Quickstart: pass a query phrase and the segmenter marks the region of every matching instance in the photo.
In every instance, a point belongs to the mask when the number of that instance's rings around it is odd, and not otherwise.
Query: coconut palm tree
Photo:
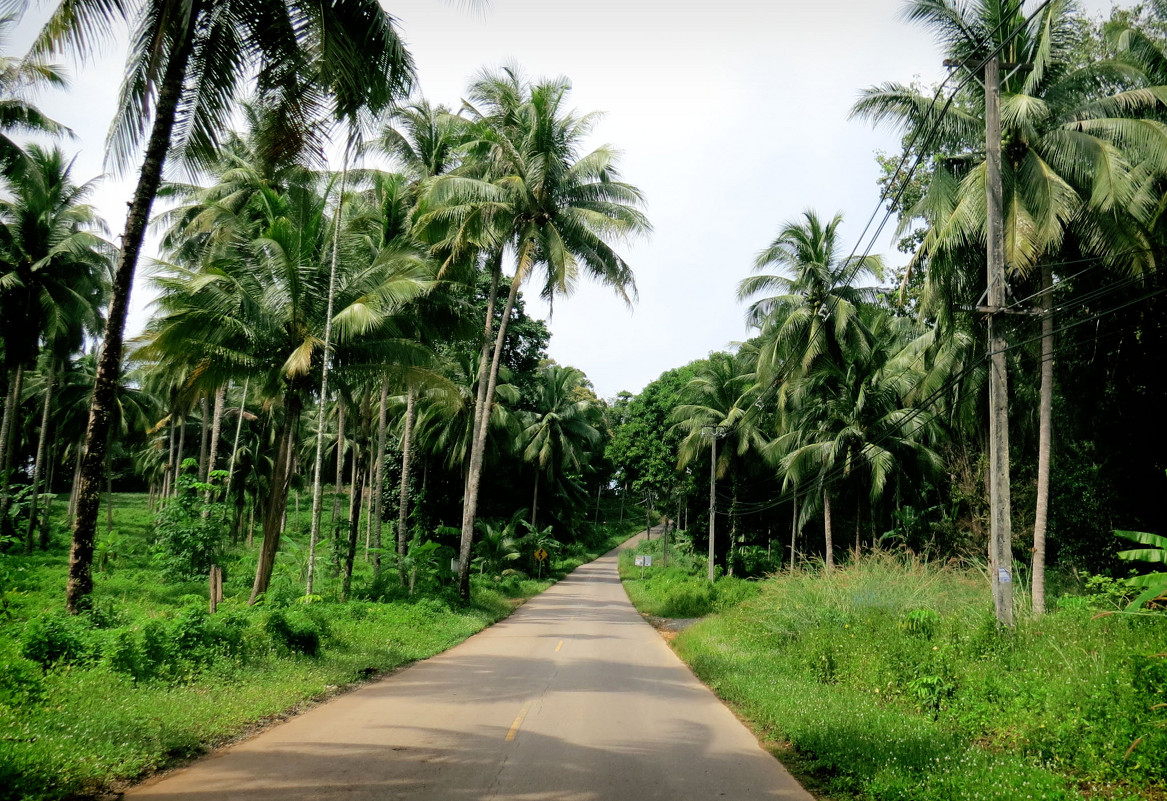
[[[538,268],[543,270],[541,293],[549,300],[569,293],[584,274],[609,286],[627,300],[635,288],[631,269],[610,243],[649,230],[638,189],[618,179],[615,151],[605,145],[585,154],[580,152],[598,117],[593,114],[579,116],[565,108],[570,85],[564,78],[531,83],[512,67],[497,73],[483,73],[470,87],[468,107],[473,124],[465,163],[454,173],[435,179],[420,207],[419,226],[423,237],[454,254],[481,250],[493,275],[506,248],[514,254],[514,268],[490,360],[485,391],[475,403],[476,432],[472,445],[464,505],[459,568],[460,594],[469,595],[469,567],[486,438],[487,411],[492,405],[510,314],[520,288]],[[494,303],[490,303],[482,353],[486,355]]]
[[[535,465],[535,476],[530,525],[536,527],[540,478],[545,474],[553,485],[559,473],[581,473],[585,467],[589,448],[593,448],[601,441],[602,409],[585,389],[586,376],[578,369],[549,363],[538,371],[536,396],[532,400],[533,409],[521,434],[523,460]]]
[[[268,0],[259,4],[217,0],[149,0],[143,3],[84,3],[62,0],[33,44],[31,55],[37,58],[66,48],[89,54],[118,22],[129,22],[134,30],[123,89],[109,138],[109,154],[115,167],[125,168],[141,144],[145,144],[142,165],[123,235],[93,399],[66,595],[66,608],[75,612],[88,604],[98,486],[112,401],[120,367],[128,299],[151,208],[168,154],[197,165],[212,159],[243,82],[254,79],[259,102],[270,109],[272,124],[265,130],[264,149],[277,161],[318,146],[321,129],[316,123],[327,108],[335,118],[353,123],[363,111],[378,112],[406,92],[412,79],[412,64],[387,12],[373,0],[347,0],[326,4],[305,3],[300,0]]]
[[[51,64],[36,56],[19,59],[0,54],[0,173],[10,178],[10,172],[25,157],[22,148],[11,138],[14,133],[40,133],[55,136],[71,133],[69,129],[48,117],[29,101],[28,95],[42,86],[66,87],[65,76],[58,66]],[[0,19],[0,53],[7,53],[8,35],[20,18],[14,14],[1,14]]]
[[[842,362],[823,361],[809,373],[795,377],[785,412],[785,432],[776,439],[766,455],[782,465],[788,487],[814,487],[819,491],[824,519],[827,569],[833,566],[833,535],[831,527],[831,494],[841,481],[851,480],[865,485],[872,504],[879,501],[890,478],[912,461],[927,475],[934,475],[943,469],[943,462],[932,446],[936,438],[938,415],[925,406],[914,406],[910,403],[925,375],[919,357],[922,345],[913,341],[911,324],[903,318],[894,318],[870,308],[863,315],[869,346],[861,352],[847,352]],[[803,503],[804,519],[816,508],[817,503]],[[861,544],[857,511],[855,553]]]
[[[737,354],[714,353],[698,366],[697,373],[682,389],[682,402],[672,412],[672,422],[684,436],[678,449],[678,469],[682,469],[708,450],[711,454],[711,472],[710,537],[707,569],[710,582],[714,579],[715,532],[715,501],[716,481],[733,471],[735,463],[752,450],[756,451],[764,447],[765,441],[753,411],[761,390],[756,376],[757,354],[751,347],[743,347]],[[717,454],[719,439],[724,443]]]
[[[185,357],[188,353],[210,354],[212,368],[227,376],[249,375],[258,393],[282,409],[263,523],[264,540],[250,602],[266,591],[279,543],[290,478],[289,467],[293,449],[297,446],[300,415],[320,364],[326,308],[332,228],[328,202],[331,178],[305,179],[280,192],[262,186],[254,206],[234,214],[222,208],[216,224],[233,226],[237,234],[223,248],[210,250],[198,268],[170,264],[158,281],[163,294],[159,304],[163,314],[152,322],[143,355],[160,359]],[[370,253],[361,236],[341,243],[343,270],[337,275],[333,323],[338,349],[380,329],[388,318],[431,286],[426,262],[395,253]]]
[[[71,174],[72,162],[57,148],[45,149],[33,144],[11,168],[10,196],[0,200],[0,317],[6,322],[0,337],[9,392],[0,429],[0,520],[6,520],[9,472],[16,430],[20,427],[18,413],[24,369],[34,365],[43,346],[50,357],[44,368],[49,376],[55,375],[59,360],[66,359],[80,347],[84,333],[96,331],[100,320],[99,308],[105,299],[113,247],[101,237],[106,227],[94,209],[86,203],[95,183],[74,184]],[[34,466],[33,484],[39,484],[54,381],[44,381],[41,437]]]
[[[785,223],[771,244],[757,255],[754,266],[755,275],[740,281],[738,293],[741,300],[754,299],[747,312],[747,324],[761,329],[758,370],[763,383],[779,382],[789,375],[809,371],[821,360],[838,362],[844,347],[861,347],[862,332],[858,323],[860,305],[875,300],[875,289],[854,286],[858,282],[883,276],[882,257],[869,255],[854,260],[842,258],[839,231],[843,215],[837,214],[826,223],[812,210],[803,212],[802,219]],[[781,269],[780,273],[762,272],[774,267]]]
[[[1043,310],[1038,482],[1034,536],[1033,601],[1035,613],[1044,612],[1044,562],[1052,420],[1053,346],[1052,267],[1067,243],[1121,271],[1140,272],[1153,264],[1152,249],[1143,225],[1155,211],[1156,198],[1147,179],[1167,172],[1167,126],[1153,117],[1167,95],[1167,85],[1150,85],[1133,61],[1100,60],[1081,63],[1082,31],[1073,1],[1050,2],[1027,24],[1025,3],[991,0],[969,5],[948,0],[909,0],[904,16],[935,32],[948,60],[975,66],[1000,46],[1003,61],[1027,64],[1027,69],[1005,71],[1001,87],[1005,260],[1014,274],[1038,274],[1042,286]],[[981,82],[969,81],[963,98],[943,115],[911,87],[889,83],[867,89],[851,113],[877,123],[889,122],[909,135],[938,126],[937,151],[948,158],[938,160],[926,194],[904,222],[923,218],[929,226],[916,259],[930,268],[925,291],[938,304],[968,303],[972,298],[940,297],[945,267],[968,265],[953,253],[985,243],[986,203],[983,137],[984,94]],[[1098,88],[1117,85],[1128,88],[1108,95]]]

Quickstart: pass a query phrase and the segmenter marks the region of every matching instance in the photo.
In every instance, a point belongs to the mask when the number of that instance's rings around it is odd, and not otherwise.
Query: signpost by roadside
[[[541,572],[543,561],[548,558],[548,552],[543,548],[541,547],[533,554],[538,564],[538,576],[541,580]]]
[[[641,568],[641,580],[644,576],[644,567],[652,567],[652,555],[635,555],[635,565]]]

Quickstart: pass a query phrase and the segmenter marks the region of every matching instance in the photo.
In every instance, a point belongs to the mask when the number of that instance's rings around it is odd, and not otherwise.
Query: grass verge
[[[700,678],[737,709],[809,785],[831,798],[861,798],[876,801],[949,801],[953,799],[1163,799],[1167,761],[1167,617],[1098,616],[1091,599],[1069,599],[1042,620],[1022,619],[1014,631],[997,630],[981,575],[884,556],[826,575],[810,572],[761,581],[757,593],[681,632],[672,645]],[[659,602],[668,592],[645,593]]]

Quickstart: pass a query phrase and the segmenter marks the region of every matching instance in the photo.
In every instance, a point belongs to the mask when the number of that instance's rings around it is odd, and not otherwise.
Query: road
[[[127,792],[128,799],[267,801],[397,799],[413,801],[628,801],[704,799],[813,801],[811,796],[759,745],[754,737],[690,671],[633,608],[618,580],[615,551],[580,569],[516,611],[512,616],[446,652],[323,704],[259,735]]]

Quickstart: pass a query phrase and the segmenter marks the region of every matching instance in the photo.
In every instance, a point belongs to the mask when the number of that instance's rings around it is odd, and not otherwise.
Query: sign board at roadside
[[[547,558],[548,554],[545,549],[539,548],[534,555],[537,560],[541,562]]]
[[[648,567],[652,566],[652,555],[635,555],[635,566],[642,567]]]

